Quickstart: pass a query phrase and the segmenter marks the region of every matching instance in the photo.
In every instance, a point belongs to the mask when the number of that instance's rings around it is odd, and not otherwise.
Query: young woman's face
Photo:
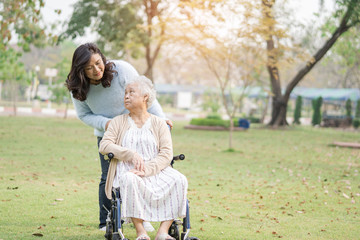
[[[103,75],[105,67],[101,57],[99,54],[93,54],[85,67],[85,75],[90,79],[91,83],[99,83]]]
[[[125,90],[124,102],[125,108],[129,110],[129,111],[133,109],[138,108],[146,107],[146,102],[147,96],[143,96],[143,95],[137,83],[128,84]]]

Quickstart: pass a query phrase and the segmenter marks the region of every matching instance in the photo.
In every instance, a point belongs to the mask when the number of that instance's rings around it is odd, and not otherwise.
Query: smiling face
[[[94,84],[98,84],[103,76],[105,67],[102,59],[100,55],[98,54],[93,54],[85,67],[85,73],[86,77],[90,79],[90,83]]]
[[[136,109],[140,109],[147,108],[146,102],[148,97],[146,94],[145,97],[142,93],[141,89],[139,88],[138,83],[134,83],[127,85],[127,86],[125,90],[124,102],[125,108],[129,110],[130,111]]]

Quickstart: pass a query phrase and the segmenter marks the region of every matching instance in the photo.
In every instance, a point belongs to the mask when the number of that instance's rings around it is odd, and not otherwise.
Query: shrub
[[[358,100],[356,106],[355,118],[359,118],[360,120],[360,100]]]
[[[357,119],[354,119],[352,123],[354,128],[357,129],[360,125],[360,118],[355,118]]]
[[[301,113],[302,109],[302,97],[300,96],[298,96],[296,100],[296,104],[294,114],[294,122],[292,123],[296,124],[300,124]]]
[[[251,116],[245,118],[251,122],[249,123],[260,123],[260,118],[255,117]]]
[[[312,124],[313,126],[318,125],[320,125],[321,121],[321,111],[322,101],[322,97],[318,97],[320,98],[314,99],[312,101],[313,113],[312,120]]]
[[[226,121],[221,119],[217,119],[199,118],[193,118],[190,122],[191,125],[206,126],[218,126],[229,127],[229,121]]]
[[[351,112],[352,110],[352,104],[350,99],[349,98],[346,102],[346,106],[345,104],[346,110],[346,116],[349,118],[351,118],[352,114]]]

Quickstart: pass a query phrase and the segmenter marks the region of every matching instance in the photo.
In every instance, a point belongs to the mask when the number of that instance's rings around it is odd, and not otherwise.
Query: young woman
[[[98,146],[112,118],[128,112],[124,106],[124,89],[125,83],[138,75],[137,71],[128,63],[120,60],[114,61],[108,61],[97,46],[92,43],[86,43],[78,47],[73,54],[72,65],[66,81],[66,85],[71,94],[72,100],[79,119],[88,125],[94,128],[94,133],[97,138]],[[99,202],[100,214],[99,218],[100,222],[99,227],[101,230],[105,230],[107,212],[103,206],[110,210],[110,202],[106,197],[104,189],[109,166],[109,162],[105,160],[103,155],[99,153],[102,172],[99,187]],[[162,118],[166,118],[159,103],[155,100],[153,106],[147,111]],[[167,120],[168,124],[172,126],[171,121]]]

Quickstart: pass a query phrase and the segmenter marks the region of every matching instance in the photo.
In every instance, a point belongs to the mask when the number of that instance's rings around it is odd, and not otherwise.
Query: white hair
[[[130,80],[126,82],[125,87],[125,88],[129,85],[135,83],[137,83],[140,90],[143,96],[147,95],[148,96],[147,103],[147,108],[149,108],[152,104],[153,102],[156,98],[156,91],[153,84],[151,80],[146,77],[142,75],[141,76],[137,76]]]

